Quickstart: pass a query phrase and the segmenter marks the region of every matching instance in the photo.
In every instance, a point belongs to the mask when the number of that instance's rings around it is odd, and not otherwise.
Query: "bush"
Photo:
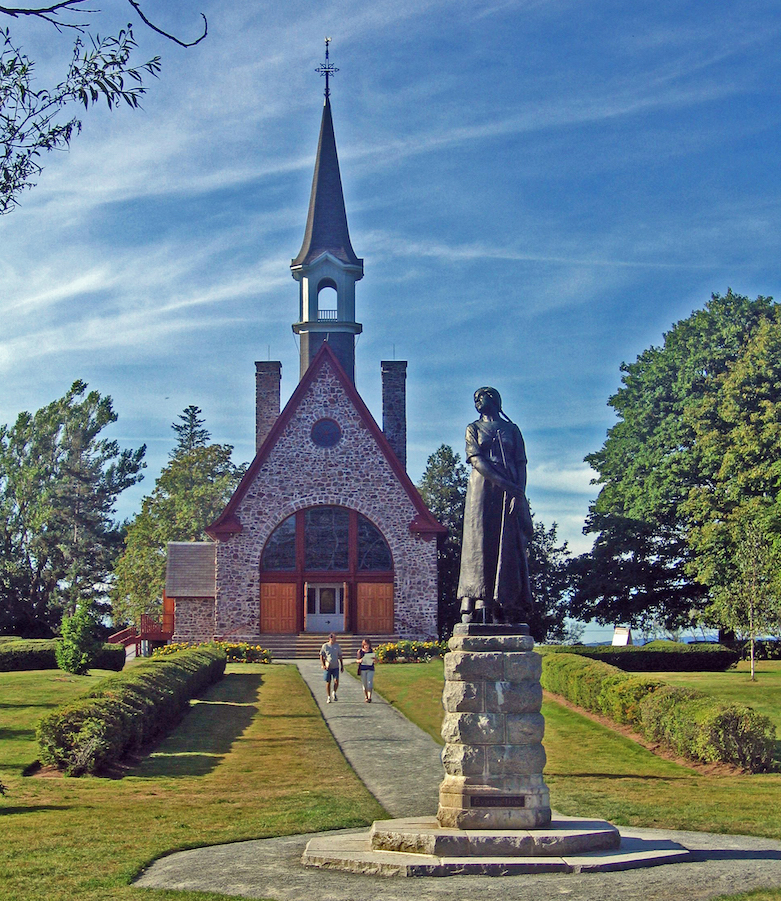
[[[272,660],[272,652],[257,645],[252,645],[245,642],[233,643],[219,642],[209,643],[189,643],[185,642],[168,644],[154,650],[152,657],[166,657],[185,649],[208,646],[215,646],[226,652],[227,663],[257,663],[270,664]]]
[[[574,654],[601,661],[628,672],[710,672],[723,671],[735,665],[740,658],[739,652],[719,644],[699,644],[693,645],[661,640],[642,646],[615,647],[607,645],[601,646],[544,646],[537,649],[543,654]]]
[[[0,638],[0,672],[32,670],[58,669],[56,652],[60,639],[23,639],[12,637]],[[103,644],[93,664],[95,668],[121,671],[125,662],[125,650],[121,645]]]
[[[83,698],[57,709],[39,722],[37,733],[42,762],[56,767],[73,776],[104,772],[130,754],[157,739],[175,725],[193,697],[224,674],[226,654],[214,646],[181,651],[167,658],[149,659],[125,672],[105,679]]]
[[[630,725],[648,739],[658,742],[676,753],[695,761],[729,763],[753,772],[767,771],[773,767],[773,753],[775,746],[775,728],[770,719],[743,705],[721,703],[696,690],[669,686],[662,682],[644,677],[632,676],[602,662],[573,654],[554,653],[544,655],[541,683],[544,688],[589,711],[607,716],[618,723]]]
[[[63,618],[61,627],[62,637],[56,648],[55,656],[59,668],[72,674],[83,675],[93,666],[102,644],[96,633],[98,626],[95,612],[90,604],[80,603],[73,614]]]
[[[447,641],[418,641],[402,640],[394,643],[379,644],[375,649],[378,659],[382,663],[417,663],[443,657],[447,650]]]

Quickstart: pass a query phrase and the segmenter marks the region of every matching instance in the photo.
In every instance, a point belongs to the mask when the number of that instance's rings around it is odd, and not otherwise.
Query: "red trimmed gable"
[[[242,530],[236,511],[271,451],[276,445],[286,426],[294,416],[304,397],[326,362],[331,366],[339,383],[356,412],[384,456],[399,483],[409,498],[416,512],[409,529],[427,539],[448,531],[432,515],[379,427],[329,345],[325,341],[274,424],[222,514],[206,530],[207,534],[215,539],[223,541]]]

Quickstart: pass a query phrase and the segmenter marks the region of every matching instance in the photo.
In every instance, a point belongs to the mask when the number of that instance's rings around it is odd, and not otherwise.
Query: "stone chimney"
[[[381,361],[382,383],[383,431],[385,436],[401,464],[406,470],[406,375],[407,361]]]
[[[255,362],[256,370],[256,454],[269,433],[280,413],[280,398],[281,362],[277,361]]]

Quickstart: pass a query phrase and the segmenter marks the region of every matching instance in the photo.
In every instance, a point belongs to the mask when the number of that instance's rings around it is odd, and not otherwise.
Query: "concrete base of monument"
[[[681,862],[689,858],[690,851],[672,841],[646,841],[636,838],[623,841],[617,828],[605,821],[566,817],[554,815],[549,825],[541,829],[492,831],[441,828],[435,818],[403,819],[376,822],[366,833],[348,836],[336,835],[313,838],[306,847],[301,861],[304,865],[357,873],[388,876],[513,875],[550,872],[567,873],[605,872]]]

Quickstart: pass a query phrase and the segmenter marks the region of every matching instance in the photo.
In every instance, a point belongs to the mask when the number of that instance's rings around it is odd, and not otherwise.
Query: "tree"
[[[557,525],[555,521],[549,530],[542,523],[534,520],[534,532],[529,548],[529,568],[534,608],[529,626],[536,643],[560,642],[568,639],[572,633],[572,626],[566,621],[570,614],[570,597],[572,581],[571,555],[566,542],[557,545]]]
[[[734,555],[734,576],[730,583],[718,585],[708,612],[716,622],[750,641],[751,680],[755,682],[755,643],[757,638],[781,627],[781,559],[768,536],[756,521],[750,520],[742,524]]]
[[[172,423],[172,428],[177,436],[177,444],[169,456],[174,457],[180,454],[189,452],[197,447],[203,447],[207,445],[210,437],[209,431],[203,427],[205,421],[199,417],[202,412],[200,408],[194,405],[189,405],[179,417],[180,423]]]
[[[440,523],[448,528],[448,535],[438,545],[438,572],[439,586],[438,611],[440,635],[449,637],[455,624],[460,621],[460,604],[457,596],[466,491],[469,476],[467,468],[451,447],[444,444],[428,458],[427,465],[418,488],[425,503]],[[541,522],[535,522],[529,562],[532,591],[535,608],[530,627],[536,641],[563,640],[571,631],[565,620],[569,613],[569,594],[571,585],[570,554],[566,544],[557,547],[556,523],[548,530]]]
[[[166,551],[168,542],[206,540],[205,528],[217,518],[235,489],[246,467],[231,463],[232,446],[206,443],[210,436],[198,418],[199,408],[190,405],[179,418],[183,422],[172,426],[181,440],[169,463],[162,471],[151,494],[143,499],[141,511],[128,527],[124,550],[114,570],[115,580],[111,593],[113,619],[115,624],[138,621],[141,613],[156,613],[160,610],[165,582]],[[181,441],[183,436],[198,435],[197,443],[190,447],[190,440]],[[197,425],[194,430],[186,427],[187,423]]]
[[[76,35],[65,79],[53,88],[38,88],[33,81],[35,64],[12,39],[9,29],[0,29],[0,206],[0,215],[10,212],[18,205],[21,191],[34,186],[33,179],[42,172],[41,156],[44,151],[68,149],[73,136],[81,131],[81,119],[66,112],[76,106],[86,109],[104,99],[110,109],[122,104],[137,108],[146,89],[143,85],[144,75],[156,76],[160,69],[160,58],[156,57],[138,66],[130,65],[131,55],[137,46],[131,25],[108,38],[90,34],[86,20],[98,11],[88,7],[87,0],[61,0],[46,7],[32,8],[0,6],[0,14],[16,19],[32,17],[52,23],[58,31],[73,30]],[[185,42],[159,28],[147,18],[137,0],[127,0],[147,27],[184,47],[194,46],[206,36],[208,25],[204,16],[204,31],[195,41]]]
[[[0,632],[33,637],[51,635],[58,630],[63,611],[72,613],[80,601],[96,600],[102,596],[121,542],[121,529],[114,520],[114,504],[120,493],[140,480],[145,448],[121,451],[116,441],[99,437],[105,428],[117,420],[110,397],[103,397],[96,391],[87,392],[87,384],[77,380],[64,397],[33,413],[21,413],[13,427],[0,426]]]
[[[777,551],[781,551],[781,320],[767,319],[760,323],[736,361],[725,373],[717,392],[707,398],[692,414],[692,423],[697,439],[703,476],[699,484],[691,489],[683,507],[691,522],[689,541],[696,554],[691,570],[701,582],[713,588],[727,588],[737,574],[737,549],[746,542],[747,528],[760,529]]]
[[[421,496],[429,509],[438,521],[448,529],[447,535],[438,541],[438,619],[440,636],[449,636],[455,624],[460,621],[459,602],[457,597],[465,500],[468,477],[468,472],[460,457],[450,446],[443,444],[438,450],[428,457],[426,469],[418,486]]]
[[[595,618],[599,623],[624,622],[640,627],[651,618],[671,629],[691,624],[691,618],[701,616],[709,587],[699,568],[701,550],[692,538],[697,524],[693,500],[710,486],[715,474],[713,453],[708,454],[702,440],[703,428],[725,382],[763,322],[779,321],[779,310],[770,297],[752,300],[729,291],[725,296],[714,294],[704,309],[679,322],[664,336],[664,346],[646,349],[633,364],[623,364],[622,388],[607,401],[619,416],[601,450],[585,458],[598,473],[599,495],[590,509],[585,531],[597,534],[592,552],[579,559],[572,613],[582,619]]]
[[[80,602],[72,615],[63,617],[61,630],[62,638],[56,649],[56,660],[60,669],[76,675],[83,675],[90,669],[97,657],[102,645],[99,633],[96,610],[90,602]]]

